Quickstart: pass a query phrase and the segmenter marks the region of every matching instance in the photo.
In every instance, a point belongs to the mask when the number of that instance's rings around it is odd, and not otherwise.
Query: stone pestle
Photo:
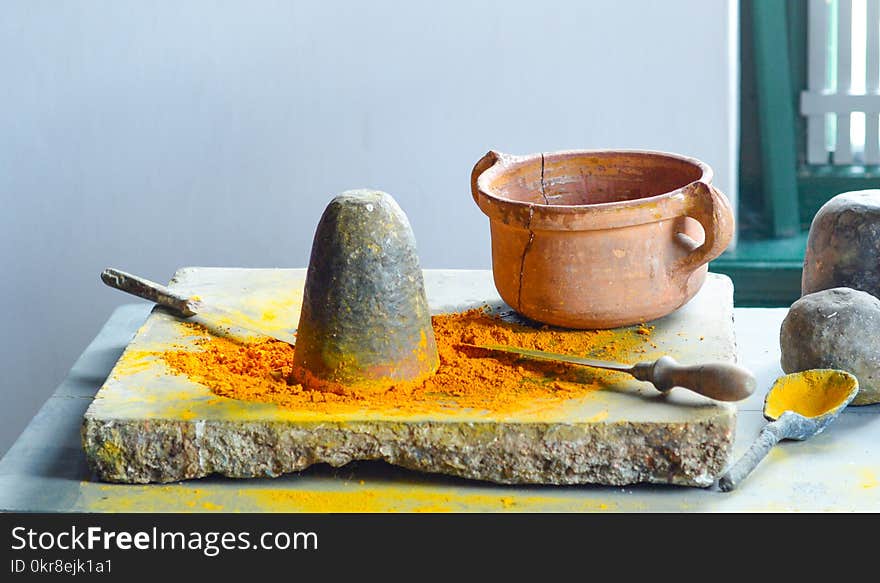
[[[291,380],[315,388],[335,392],[379,392],[397,384],[422,380],[437,371],[439,360],[414,236],[406,215],[390,194],[374,190],[349,190],[335,197],[326,207],[316,230],[306,279]]]

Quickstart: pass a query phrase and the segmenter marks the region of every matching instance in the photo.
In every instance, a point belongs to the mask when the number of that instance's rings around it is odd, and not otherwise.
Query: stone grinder
[[[376,190],[349,190],[334,198],[323,213],[315,234],[306,281],[297,337],[293,380],[332,391],[353,390],[360,392],[382,391],[396,383],[418,381],[434,373],[440,364],[413,233],[406,215],[390,195]]]

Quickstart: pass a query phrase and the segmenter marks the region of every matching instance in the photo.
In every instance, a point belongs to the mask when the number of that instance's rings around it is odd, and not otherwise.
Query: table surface
[[[880,511],[880,405],[848,408],[825,432],[805,442],[783,441],[736,491],[724,494],[714,487],[704,489],[672,486],[640,485],[628,487],[583,486],[505,486],[408,471],[378,462],[356,462],[337,469],[322,465],[274,479],[237,480],[218,477],[161,485],[126,485],[98,483],[88,470],[80,443],[81,416],[150,309],[148,304],[129,304],[118,308],[0,463],[0,509],[7,511],[50,512],[265,511],[302,512],[537,511],[691,511],[708,512],[757,511]],[[739,362],[755,373],[759,387],[755,394],[739,404],[734,460],[742,454],[766,422],[762,414],[763,398],[775,378],[780,375],[778,331],[786,309],[736,308],[735,317]]]

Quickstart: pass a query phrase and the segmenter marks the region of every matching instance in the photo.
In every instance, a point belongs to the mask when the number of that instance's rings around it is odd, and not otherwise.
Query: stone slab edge
[[[226,421],[130,420],[83,419],[82,439],[90,466],[103,481],[133,483],[170,482],[216,474],[237,478],[273,477],[324,462],[338,468],[354,460],[381,460],[410,469],[507,484],[593,484],[624,485],[642,482],[700,486],[711,485],[730,457],[735,429],[725,414],[692,423],[618,423],[564,424],[542,423],[517,424],[426,422],[417,424],[361,422],[301,424]]]

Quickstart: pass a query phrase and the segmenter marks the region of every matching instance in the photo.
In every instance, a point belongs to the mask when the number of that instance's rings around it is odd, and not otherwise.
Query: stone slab
[[[387,416],[371,411],[330,415],[217,397],[209,389],[166,370],[161,360],[132,363],[125,356],[193,342],[177,319],[157,308],[141,327],[86,411],[81,434],[88,460],[102,480],[114,482],[169,482],[218,474],[231,477],[277,476],[323,462],[338,468],[355,460],[380,460],[415,470],[511,484],[630,484],[642,482],[709,486],[728,462],[735,433],[735,407],[714,402],[678,388],[667,396],[638,381],[625,381],[551,408],[539,403],[502,415],[487,411],[457,410],[428,414]],[[186,268],[179,271],[170,286],[233,309],[262,326],[295,327],[306,270]],[[731,282],[725,276],[711,275],[701,292],[681,310],[656,322],[652,340],[657,352],[637,356],[641,359],[669,354],[685,364],[711,360],[735,361]],[[434,314],[487,305],[501,313],[509,310],[498,297],[488,271],[429,271],[425,273],[427,293]]]

